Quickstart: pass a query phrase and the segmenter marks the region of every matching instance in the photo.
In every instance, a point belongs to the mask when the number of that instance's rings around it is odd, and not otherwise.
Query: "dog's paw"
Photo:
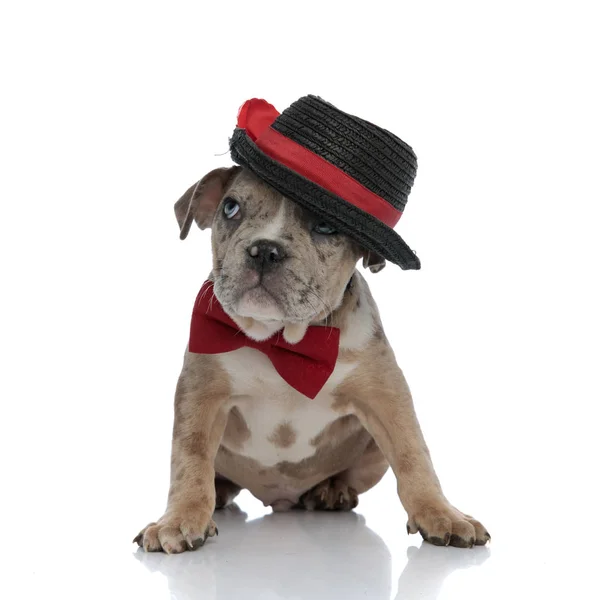
[[[196,513],[189,511],[176,512],[170,511],[163,516],[157,523],[151,523],[147,526],[134,538],[133,543],[136,543],[147,552],[158,552],[163,551],[168,554],[180,553],[189,550],[195,550],[204,545],[207,539],[218,534],[218,530],[212,519],[203,517],[201,513]]]
[[[470,548],[476,545],[484,545],[492,539],[485,527],[478,521],[472,517],[461,512],[449,505],[445,506],[425,506],[409,518],[407,525],[408,534],[419,532],[426,541],[439,546],[452,546],[462,548]]]
[[[343,482],[335,478],[329,478],[316,486],[304,494],[300,499],[300,505],[309,510],[324,510],[349,511],[355,508],[358,504],[358,495],[354,488],[348,486]]]

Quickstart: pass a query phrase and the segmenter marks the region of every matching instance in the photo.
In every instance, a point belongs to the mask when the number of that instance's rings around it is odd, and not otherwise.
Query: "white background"
[[[593,1],[319,2],[27,2],[3,2],[0,11],[0,229],[2,292],[0,296],[2,516],[2,597],[125,598],[289,599],[320,598],[474,598],[593,597],[598,555],[598,290],[599,164],[598,19]],[[423,260],[420,272],[404,272],[390,264],[380,275],[368,275],[390,339],[414,393],[417,410],[447,497],[482,520],[494,537],[488,549],[435,549],[407,533],[391,475],[361,499],[360,516],[266,516],[261,504],[244,494],[238,504],[249,516],[223,515],[219,540],[185,556],[141,555],[129,542],[142,526],[160,516],[166,499],[173,397],[195,294],[209,270],[209,234],[197,231],[180,243],[171,204],[210,168],[231,163],[227,151],[239,106],[250,97],[264,97],[281,110],[308,92],[395,132],[413,146],[419,158],[419,174],[398,230]]]

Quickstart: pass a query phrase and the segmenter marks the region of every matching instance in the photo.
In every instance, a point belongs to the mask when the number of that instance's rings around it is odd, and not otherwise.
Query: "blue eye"
[[[226,218],[229,219],[233,218],[240,210],[240,206],[237,201],[231,199],[227,199],[223,206],[223,213]]]
[[[323,235],[331,235],[337,233],[337,230],[326,222],[322,222],[315,225],[314,230],[316,232]]]

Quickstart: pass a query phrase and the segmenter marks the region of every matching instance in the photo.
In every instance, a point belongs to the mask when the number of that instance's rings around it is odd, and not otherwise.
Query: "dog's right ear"
[[[363,252],[363,268],[369,268],[372,273],[378,273],[385,267],[386,263],[385,259],[378,254],[372,251],[365,249]]]
[[[175,214],[180,228],[180,239],[185,239],[189,232],[193,220],[195,220],[200,229],[204,229],[210,226],[217,208],[228,187],[233,180],[234,175],[242,168],[235,166],[228,168],[218,168],[208,173],[199,181],[190,187],[174,205]]]

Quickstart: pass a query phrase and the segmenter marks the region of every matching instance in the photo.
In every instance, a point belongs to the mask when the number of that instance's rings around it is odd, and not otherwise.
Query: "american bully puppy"
[[[215,169],[187,191],[174,207],[183,239],[194,220],[201,229],[212,227],[213,268],[195,307],[204,312],[217,306],[240,332],[236,339],[248,342],[231,351],[186,352],[183,367],[176,389],[170,487],[166,512],[157,522],[149,524],[134,540],[147,551],[181,552],[198,548],[218,532],[212,519],[213,511],[229,504],[243,488],[278,512],[298,507],[311,510],[350,510],[357,506],[358,496],[375,485],[391,465],[397,480],[398,495],[408,515],[408,533],[419,533],[432,544],[465,547],[486,544],[490,537],[482,523],[452,506],[443,494],[415,414],[410,391],[386,338],[377,307],[366,282],[356,268],[358,260],[373,271],[382,269],[386,260],[342,232],[335,225],[286,196],[244,167]],[[316,393],[300,393],[275,367],[276,360],[257,348],[261,341],[277,338],[288,352],[321,327],[340,336],[333,368]]]
[[[212,517],[214,509],[226,506],[244,487],[276,512],[298,507],[311,510],[350,510],[357,505],[359,495],[378,483],[390,465],[397,479],[399,497],[408,514],[407,529],[434,544],[466,547],[485,544],[491,537],[478,521],[454,508],[443,495],[415,415],[409,389],[386,338],[377,308],[363,277],[355,269],[359,259],[375,273],[389,261],[405,269],[420,269],[419,258],[393,229],[402,214],[416,175],[417,163],[413,148],[389,131],[340,110],[316,96],[304,96],[280,113],[265,100],[250,99],[241,107],[230,145],[231,157],[238,166],[212,171],[187,191],[174,207],[183,240],[194,220],[201,229],[212,227],[213,268],[196,301],[191,319],[190,338],[176,392],[170,488],[166,513],[134,538],[145,550],[173,553],[196,548],[217,533]]]

